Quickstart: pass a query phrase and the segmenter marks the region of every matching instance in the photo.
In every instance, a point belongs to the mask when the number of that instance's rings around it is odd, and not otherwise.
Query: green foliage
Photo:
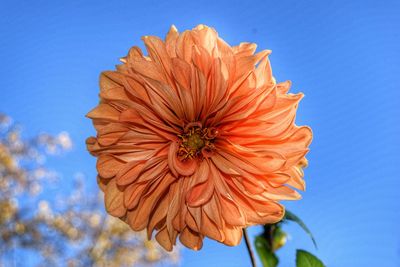
[[[310,253],[306,251],[302,250],[297,250],[296,255],[296,267],[325,267],[325,265],[316,257]]]
[[[286,244],[286,240],[287,234],[282,230],[282,226],[285,221],[292,221],[298,224],[310,237],[315,247],[318,248],[314,237],[311,232],[302,220],[297,216],[291,212],[286,210],[285,215],[281,221],[277,223],[269,225],[264,225],[264,231],[259,235],[255,239],[255,244],[256,250],[262,263],[263,267],[278,267],[279,260],[275,252],[275,251],[279,249]],[[308,252],[301,250],[297,250],[296,259],[296,267],[324,267],[323,263],[317,258]]]
[[[277,257],[271,249],[266,238],[262,236],[257,236],[255,240],[255,244],[256,250],[264,267],[275,267],[277,266],[279,261]]]

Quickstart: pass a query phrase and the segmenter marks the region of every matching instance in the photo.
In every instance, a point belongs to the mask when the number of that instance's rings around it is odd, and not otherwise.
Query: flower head
[[[143,38],[148,54],[144,55],[138,47],[133,47],[116,70],[103,72],[100,78],[100,104],[86,115],[93,120],[98,135],[87,139],[88,150],[97,157],[98,182],[105,195],[105,206],[109,213],[124,220],[135,231],[146,229],[150,238],[155,229],[157,241],[167,250],[171,250],[178,236],[183,245],[196,250],[200,249],[205,236],[228,245],[237,245],[241,240],[243,228],[250,225],[274,223],[280,220],[284,213],[284,207],[277,201],[299,199],[301,195],[292,188],[304,190],[303,174],[302,169],[307,163],[305,158],[312,136],[310,128],[295,126],[296,109],[303,94],[288,94],[290,82],[275,83],[268,58],[269,50],[255,53],[256,44],[244,43],[231,47],[219,37],[214,29],[201,24],[192,30],[180,34],[173,25],[164,40],[149,35]]]

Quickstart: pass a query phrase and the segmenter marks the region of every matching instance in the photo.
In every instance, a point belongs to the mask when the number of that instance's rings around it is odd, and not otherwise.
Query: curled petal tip
[[[174,24],[172,24],[170,28],[170,31],[173,32],[178,32],[178,30]]]

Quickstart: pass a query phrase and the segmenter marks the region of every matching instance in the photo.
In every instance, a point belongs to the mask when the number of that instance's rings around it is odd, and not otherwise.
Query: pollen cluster
[[[214,141],[219,131],[214,128],[202,128],[200,122],[195,122],[197,123],[192,123],[187,126],[185,132],[177,136],[180,138],[180,145],[177,154],[179,158],[183,161],[189,159],[197,158],[202,159],[205,157],[209,157],[214,152],[215,148]]]

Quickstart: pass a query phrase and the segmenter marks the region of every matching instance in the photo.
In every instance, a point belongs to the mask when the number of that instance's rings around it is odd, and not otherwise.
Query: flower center
[[[188,136],[186,141],[185,144],[189,149],[194,150],[200,150],[203,146],[204,148],[205,143],[203,139],[199,134],[195,133],[196,134],[190,135]]]
[[[214,142],[215,138],[218,134],[218,131],[214,128],[202,128],[201,122],[196,122],[190,123],[185,127],[185,132],[178,136],[180,139],[180,146],[178,152],[178,157],[182,160],[197,158],[210,157],[215,149]]]

